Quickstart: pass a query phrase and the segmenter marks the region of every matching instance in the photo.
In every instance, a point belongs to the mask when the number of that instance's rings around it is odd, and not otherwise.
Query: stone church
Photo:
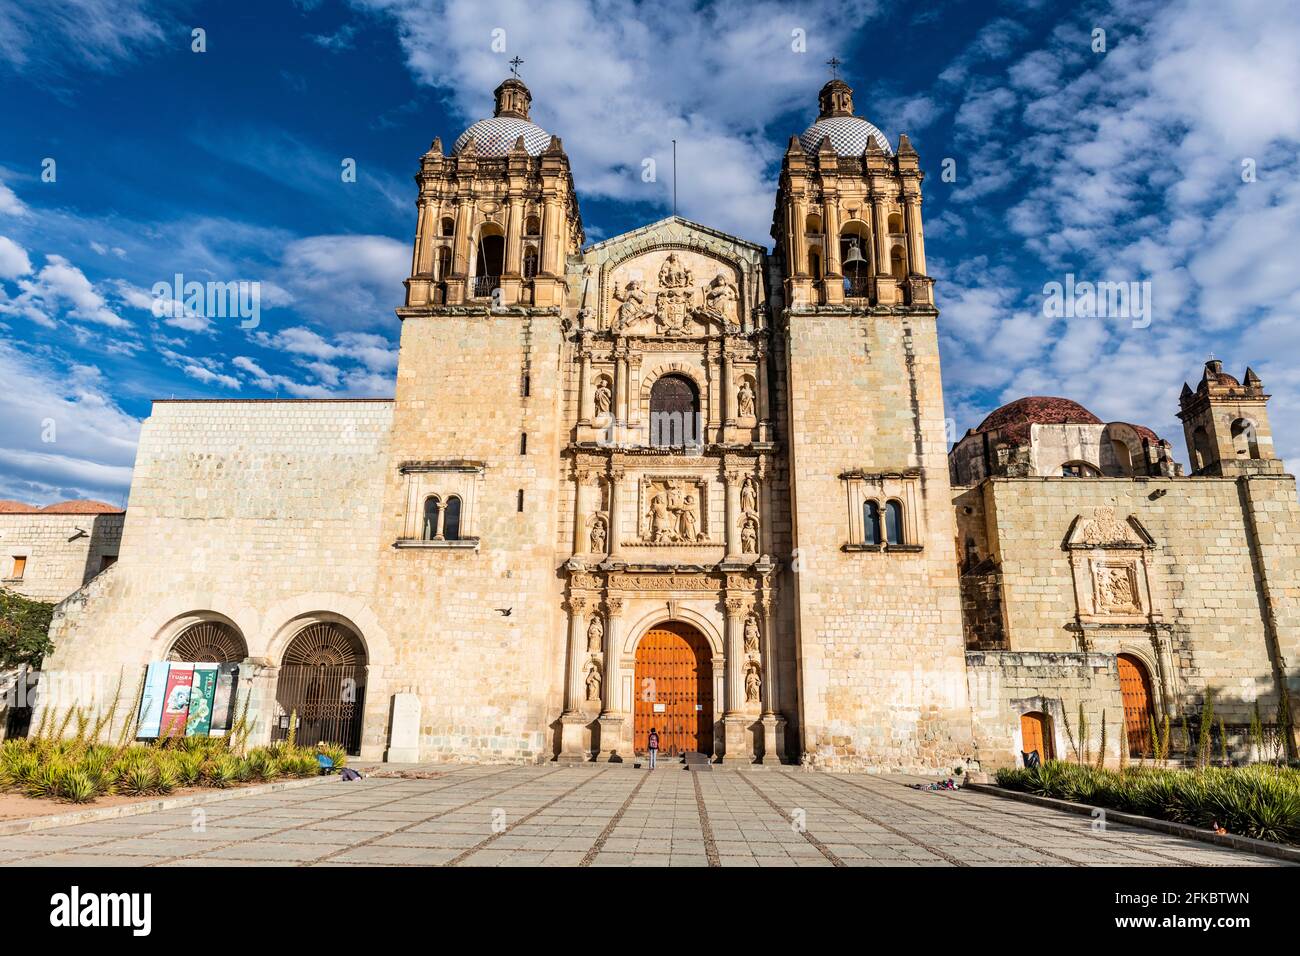
[[[819,91],[819,116],[788,143],[775,200],[771,250],[676,216],[588,246],[563,142],[530,120],[531,92],[514,76],[497,87],[495,115],[470,125],[447,153],[437,138],[420,163],[411,273],[406,285],[395,399],[157,401],[143,428],[118,560],[58,606],[48,671],[138,678],[151,660],[234,662],[259,740],[283,736],[292,716],[300,737],[337,740],[367,758],[502,761],[632,761],[654,725],[669,752],[697,751],[736,764],[810,763],[832,769],[941,769],[968,762],[1011,763],[1022,749],[1064,749],[1060,725],[1080,703],[1110,714],[1114,750],[1121,719],[1138,730],[1148,715],[1196,713],[1208,687],[1226,688],[1231,723],[1245,721],[1245,681],[1270,715],[1277,712],[1300,649],[1300,519],[1295,484],[1272,454],[1261,384],[1251,375],[1241,385],[1214,366],[1182,402],[1197,471],[1181,477],[1167,444],[1141,426],[1105,425],[1071,402],[1038,398],[1000,410],[948,452],[932,278],[927,275],[918,156],[904,134],[895,145],[853,109],[851,88],[836,78]],[[1144,699],[1123,660],[1143,666]]]

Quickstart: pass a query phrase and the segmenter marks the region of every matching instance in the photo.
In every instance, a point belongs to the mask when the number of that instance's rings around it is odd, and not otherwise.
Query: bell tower
[[[584,235],[569,163],[560,141],[530,120],[532,94],[517,76],[508,77],[496,88],[494,116],[474,123],[456,140],[449,156],[438,138],[422,158],[416,181],[419,187],[417,224],[410,278],[406,279],[406,309],[484,303],[496,308],[516,306],[558,307],[563,301],[566,256],[581,249]]]
[[[1261,379],[1248,367],[1242,382],[1224,372],[1221,361],[1212,359],[1206,362],[1203,376],[1195,392],[1185,383],[1180,398],[1179,417],[1183,423],[1193,475],[1227,477],[1266,473],[1283,473],[1283,461],[1276,459],[1267,410],[1269,395],[1265,394]]]
[[[800,726],[803,748],[830,766],[938,766],[970,751],[971,735],[957,569],[951,550],[956,531],[950,492],[933,282],[926,274],[920,207],[922,174],[916,152],[903,134],[895,151],[882,131],[854,112],[851,87],[834,77],[819,91],[819,116],[801,135],[791,138],[783,163],[772,228],[780,267],[788,419],[787,438],[792,524],[795,538],[794,617],[801,662]],[[925,673],[926,688],[916,688],[916,674]]]

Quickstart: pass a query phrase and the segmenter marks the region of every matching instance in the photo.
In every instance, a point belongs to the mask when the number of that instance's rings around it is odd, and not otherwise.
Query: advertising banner
[[[137,738],[156,738],[159,734],[169,668],[169,662],[150,662],[147,667],[137,720]]]
[[[169,668],[163,705],[159,737],[184,736],[189,707],[189,701],[194,665],[190,663],[172,663]]]
[[[213,709],[210,734],[219,734],[228,732],[237,718],[238,680],[239,664],[221,664],[219,667]]]
[[[207,736],[209,732],[218,674],[218,665],[214,663],[202,663],[194,665],[189,706],[185,731],[186,736]]]

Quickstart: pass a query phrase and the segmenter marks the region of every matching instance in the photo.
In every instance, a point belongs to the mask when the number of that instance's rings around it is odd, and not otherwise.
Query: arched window
[[[904,543],[903,532],[903,512],[901,503],[896,500],[891,500],[886,503],[885,519],[886,543],[892,545],[900,545]]]
[[[440,234],[444,237],[452,237],[454,234],[454,220],[450,217],[444,217],[441,221],[441,229]]]
[[[1062,465],[1062,477],[1085,478],[1101,477],[1101,471],[1094,465],[1088,462],[1082,461],[1072,461]]]
[[[452,251],[449,246],[442,246],[437,250],[435,268],[435,278],[441,281],[446,279],[451,270]]]
[[[655,445],[676,447],[687,444],[694,444],[700,441],[699,419],[700,413],[698,393],[693,381],[681,375],[669,374],[660,377],[652,386],[650,400],[651,443]]]
[[[446,511],[443,521],[443,537],[447,540],[459,540],[460,536],[461,508],[461,498],[453,496],[447,500]]]
[[[822,278],[822,259],[820,247],[811,247],[808,252],[809,262],[809,273],[811,277],[818,280]]]
[[[504,264],[504,238],[500,226],[489,222],[482,227],[477,245],[475,266],[474,297],[488,297],[498,287]]]
[[[877,545],[882,543],[881,528],[881,517],[879,505],[875,501],[867,500],[863,506],[864,545]]]
[[[1194,470],[1200,470],[1208,466],[1214,458],[1207,430],[1204,426],[1198,426],[1193,433],[1193,452],[1196,460],[1193,462]]]
[[[1259,450],[1255,424],[1247,419],[1238,419],[1232,423],[1231,435],[1235,453],[1238,458],[1259,459]]]
[[[424,518],[421,538],[425,540],[434,540],[438,534],[438,527],[441,508],[440,500],[434,495],[426,499],[424,507]]]
[[[899,235],[903,233],[903,221],[902,216],[898,213],[891,213],[887,219],[887,230],[892,235]]]
[[[897,279],[902,279],[907,277],[906,267],[905,254],[902,246],[895,246],[892,248],[890,256],[891,275]]]
[[[538,273],[538,252],[535,246],[530,245],[525,248],[523,255],[523,278],[534,278]]]
[[[840,234],[840,258],[846,297],[865,297],[868,293],[867,283],[870,275],[870,244],[868,232],[864,223],[854,221],[846,224]]]
[[[805,226],[805,232],[809,234],[818,235],[822,232],[822,224],[821,217],[816,214],[810,214],[806,217]]]
[[[530,216],[525,220],[524,229],[524,236],[534,237],[540,235],[540,221],[538,217],[534,216]]]

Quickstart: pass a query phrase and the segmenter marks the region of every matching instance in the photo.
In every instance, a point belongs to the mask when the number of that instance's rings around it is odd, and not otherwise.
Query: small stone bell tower
[[[1179,418],[1183,421],[1192,475],[1222,477],[1283,472],[1283,462],[1276,458],[1267,409],[1269,395],[1265,394],[1261,380],[1249,367],[1242,382],[1224,372],[1221,361],[1212,359],[1206,362],[1203,376],[1195,391],[1185,383],[1181,394]]]

